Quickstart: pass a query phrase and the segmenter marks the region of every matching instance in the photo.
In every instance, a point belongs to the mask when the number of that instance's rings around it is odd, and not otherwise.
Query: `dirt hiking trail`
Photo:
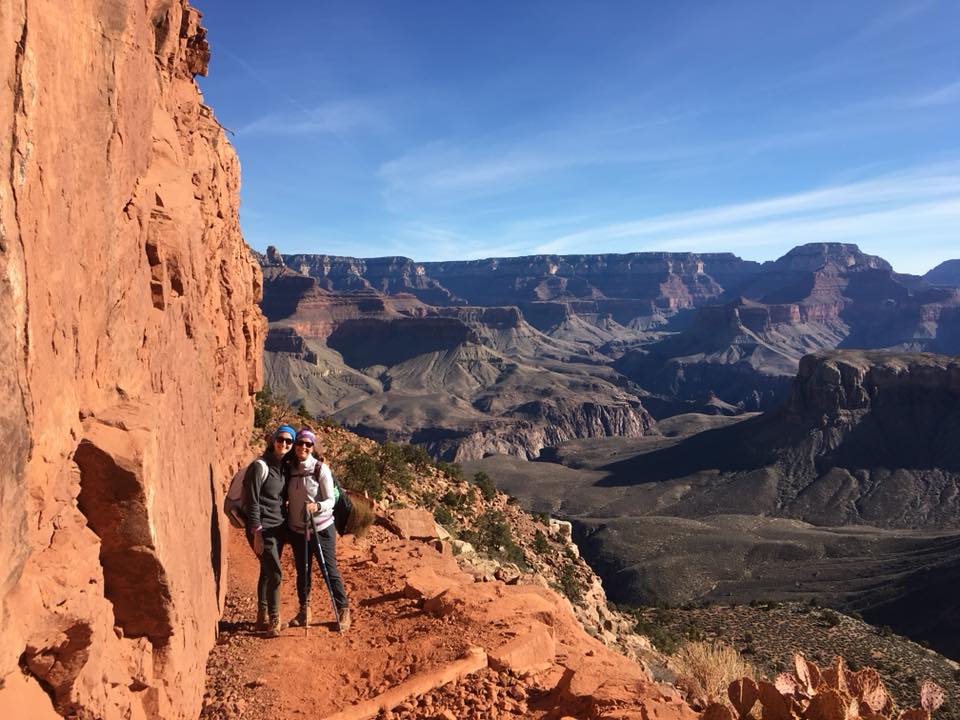
[[[444,718],[629,718],[691,720],[695,715],[672,688],[652,684],[639,665],[588,636],[574,618],[567,600],[540,586],[481,582],[461,571],[446,544],[402,540],[381,527],[373,527],[366,539],[338,538],[338,560],[351,603],[353,626],[345,635],[338,635],[322,576],[315,572],[311,603],[314,623],[309,629],[287,628],[279,638],[267,639],[254,629],[258,564],[239,530],[231,530],[229,582],[220,636],[207,664],[207,689],[201,719],[262,720],[269,718]],[[288,621],[297,611],[292,551],[283,550],[282,620]]]

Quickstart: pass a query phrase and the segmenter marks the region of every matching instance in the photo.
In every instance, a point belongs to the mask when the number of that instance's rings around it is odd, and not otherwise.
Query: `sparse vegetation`
[[[254,418],[254,426],[257,428],[267,428],[274,416],[274,410],[273,406],[275,399],[272,391],[268,386],[264,386],[262,390],[255,395]]]
[[[494,509],[489,509],[477,520],[477,529],[473,537],[475,541],[469,540],[479,548],[513,562],[522,567],[526,567],[526,562],[521,548],[516,544],[509,526],[502,512]]]
[[[835,627],[841,623],[841,616],[837,612],[828,609],[821,612],[820,617],[828,627]]]
[[[423,472],[433,465],[433,461],[428,452],[423,447],[410,444],[403,444],[399,446],[402,453],[404,461],[410,464],[418,471]]]
[[[436,467],[448,477],[453,480],[463,480],[463,473],[462,466],[456,463],[449,463],[441,461],[437,463]]]
[[[581,587],[576,575],[574,564],[566,564],[560,574],[559,579],[559,584],[561,592],[573,603],[579,603],[583,596]]]
[[[549,553],[551,548],[544,533],[538,529],[535,534],[533,544],[533,548],[536,553],[540,555],[545,555]]]
[[[668,655],[674,654],[680,646],[680,637],[668,629],[641,616],[637,620],[633,631],[648,638],[653,645],[661,652]]]
[[[724,702],[728,685],[735,680],[744,677],[754,678],[755,674],[753,666],[744,660],[734,648],[719,642],[688,642],[683,643],[676,652],[675,657],[679,668],[680,684],[693,696],[711,702]]]
[[[313,422],[313,417],[304,405],[300,405],[297,409],[297,416],[310,422]]]
[[[472,503],[471,496],[467,493],[458,492],[450,488],[440,499],[440,502],[452,509],[465,513],[470,510]]]
[[[448,507],[442,504],[437,504],[433,511],[433,515],[436,522],[444,526],[450,526],[454,524],[455,519]]]
[[[493,499],[496,495],[496,488],[493,480],[485,471],[479,471],[474,475],[473,482],[479,490],[483,498],[488,501]]]
[[[344,461],[344,472],[341,480],[346,488],[361,492],[365,492],[375,499],[382,499],[384,491],[384,486],[380,475],[377,461],[370,455],[359,450],[353,450]]]
[[[378,451],[379,469],[383,481],[391,483],[403,489],[411,489],[413,478],[406,461],[403,449],[398,445],[387,443],[380,446]]]

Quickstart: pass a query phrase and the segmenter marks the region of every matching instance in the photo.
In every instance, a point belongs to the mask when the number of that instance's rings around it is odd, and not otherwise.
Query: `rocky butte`
[[[848,611],[858,611],[876,625],[888,625],[955,658],[960,656],[960,624],[948,587],[960,577],[957,549],[960,545],[960,363],[957,357],[920,353],[831,350],[803,357],[787,403],[764,414],[734,418],[676,417],[660,422],[661,437],[569,442],[552,451],[550,463],[521,463],[500,456],[469,464],[468,471],[485,470],[535,511],[559,512],[576,521],[582,551],[601,576],[611,597],[618,601],[680,605],[693,602],[736,603],[765,598],[806,602],[811,598]]]
[[[0,482],[0,569],[0,706],[10,718],[196,718],[204,689],[204,669],[221,611],[225,573],[220,507],[221,483],[239,461],[252,415],[252,394],[260,385],[264,325],[258,306],[263,280],[241,237],[238,221],[239,165],[222,129],[199,93],[193,77],[206,72],[209,51],[198,13],[182,0],[74,2],[12,0],[0,12],[0,128],[0,316],[4,325],[0,338],[0,453],[5,469]]]

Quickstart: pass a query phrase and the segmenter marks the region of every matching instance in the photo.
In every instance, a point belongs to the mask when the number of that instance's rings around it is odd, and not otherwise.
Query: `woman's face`
[[[313,448],[313,442],[305,438],[296,441],[294,448],[295,454],[298,460],[303,461],[309,457]]]
[[[273,451],[276,457],[279,458],[283,457],[289,450],[293,440],[288,434],[284,432],[275,437],[273,443]]]

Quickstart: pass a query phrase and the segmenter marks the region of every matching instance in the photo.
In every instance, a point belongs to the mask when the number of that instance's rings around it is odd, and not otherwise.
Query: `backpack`
[[[262,458],[256,458],[250,465],[242,466],[232,479],[227,493],[223,503],[223,510],[234,527],[245,528],[248,512],[248,505],[249,501],[245,479],[246,474],[252,465],[257,465],[257,475],[256,482],[261,483],[266,479],[268,471],[266,463]]]
[[[347,493],[343,489],[335,478],[334,481],[334,492],[335,504],[333,510],[334,520],[334,524],[338,534],[342,536],[346,533],[350,517],[353,510],[353,504]]]

